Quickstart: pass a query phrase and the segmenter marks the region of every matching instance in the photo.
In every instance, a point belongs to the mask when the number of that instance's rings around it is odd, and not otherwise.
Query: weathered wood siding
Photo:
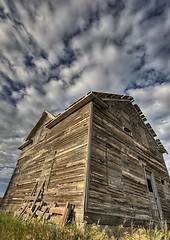
[[[38,181],[38,188],[45,178],[45,182],[43,200],[50,204],[56,202],[59,206],[64,206],[67,201],[75,205],[76,220],[89,222],[93,223],[99,220],[101,224],[117,224],[125,222],[129,225],[132,221],[136,224],[142,224],[149,221],[159,222],[162,217],[170,223],[170,183],[167,169],[162,155],[153,137],[137,111],[130,101],[126,101],[130,97],[123,99],[100,99],[91,94],[64,112],[56,118],[46,112],[42,116],[29,135],[26,142],[22,146],[23,149],[14,172],[2,203],[2,208],[14,210],[19,207],[25,196],[29,196]]]
[[[35,134],[32,138],[33,142],[23,149],[12,178],[4,199],[3,206],[9,209],[17,208],[26,195],[30,194],[36,182],[40,185],[44,178],[46,179],[43,200],[48,203],[52,203],[57,202],[60,206],[64,206],[67,201],[75,204],[76,220],[83,221],[84,213],[84,203],[86,170],[88,139],[89,111],[92,103],[89,103],[66,118],[50,129],[47,129],[45,126],[49,119],[45,119],[40,123],[40,127],[36,130]]]
[[[153,213],[147,184],[146,171],[150,171],[154,176],[157,196],[159,202],[156,203],[160,209],[159,216],[163,213],[164,218],[170,221],[170,214],[168,194],[166,200],[161,183],[161,179],[164,179],[164,183],[169,181],[168,174],[162,156],[157,149],[156,144],[147,129],[144,123],[139,116],[130,102],[108,102],[110,114],[107,109],[103,110],[94,105],[93,115],[91,156],[89,176],[90,180],[88,192],[88,199],[86,205],[86,211],[85,213],[87,222],[92,222],[100,220],[100,224],[118,224],[126,221],[128,225],[130,221],[134,221],[137,224],[142,224],[144,221],[157,220]],[[130,133],[125,132],[124,127],[131,129]],[[168,187],[164,185],[164,192],[168,192]]]
[[[39,122],[39,125],[36,132],[33,134],[32,138],[33,142],[25,147],[22,151],[19,159],[17,162],[14,172],[10,181],[2,202],[2,208],[5,209],[11,210],[15,210],[20,206],[21,202],[23,202],[25,196],[30,194],[32,190],[35,185],[36,181],[38,181],[42,170],[42,165],[44,161],[45,156],[43,148],[43,146],[46,140],[46,137],[48,129],[45,128],[46,123],[51,119],[47,116],[43,116]],[[43,141],[42,138],[39,142],[40,136],[41,135],[43,129],[45,130],[44,137]]]

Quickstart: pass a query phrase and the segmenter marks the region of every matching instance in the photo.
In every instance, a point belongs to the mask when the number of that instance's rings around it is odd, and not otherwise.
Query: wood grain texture
[[[92,222],[100,220],[102,224],[115,224],[117,218],[119,215],[119,221],[122,222],[126,219],[126,221],[143,222],[153,221],[158,222],[163,218],[169,221],[170,215],[169,202],[163,194],[163,189],[160,183],[161,178],[169,180],[169,177],[163,160],[157,148],[157,146],[153,138],[142,120],[134,110],[133,105],[129,102],[121,102],[111,101],[109,110],[115,117],[119,118],[119,124],[111,118],[109,117],[108,110],[101,110],[95,104],[93,115],[93,127],[90,172],[90,178],[88,206],[85,213],[87,222]],[[150,194],[148,191],[145,173],[145,169],[153,173],[154,179],[153,186],[157,195],[151,198]],[[127,122],[132,132],[131,135],[123,131],[123,127]],[[158,214],[153,215],[154,204]],[[154,198],[158,198],[157,199],[153,204]]]
[[[77,220],[83,221],[84,205],[84,197],[86,173],[87,146],[88,142],[88,131],[89,113],[91,104],[87,104],[50,129],[46,129],[45,127],[49,120],[47,116],[42,119],[39,125],[31,134],[32,142],[24,147],[21,154],[20,159],[19,159],[3,202],[3,209],[14,209],[18,207],[24,199],[29,197],[36,182],[38,183],[37,192],[42,183],[43,179],[45,179],[44,194],[43,198],[48,203],[58,202],[61,205],[66,204],[66,202],[70,202],[76,206],[75,211]]]
[[[145,117],[138,106],[132,104],[132,97],[120,95],[113,95],[101,93],[89,93],[87,97],[80,100],[67,109],[60,115],[56,117],[52,116],[48,112],[44,112],[42,116],[29,135],[25,143],[21,145],[22,152],[2,202],[2,208],[10,210],[14,210],[19,207],[24,198],[29,199],[35,186],[36,186],[35,197],[41,185],[45,179],[43,196],[43,200],[52,206],[55,202],[62,210],[68,201],[75,206],[75,219],[82,222],[85,220],[90,223],[96,222],[100,219],[100,223],[113,225],[125,222],[128,226],[132,221],[136,224],[146,224],[150,221],[157,223],[163,219],[170,223],[170,182],[168,173],[162,153],[166,151],[160,149],[154,137],[155,134],[150,125],[144,123]],[[148,181],[150,181],[153,189],[153,193],[149,190]]]

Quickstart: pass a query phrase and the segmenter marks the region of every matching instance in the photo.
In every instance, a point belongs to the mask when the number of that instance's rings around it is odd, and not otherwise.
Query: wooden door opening
[[[148,192],[150,203],[151,210],[153,219],[155,222],[160,222],[160,221],[162,218],[162,211],[160,202],[155,181],[153,173],[152,173],[148,171],[146,171],[146,177]]]

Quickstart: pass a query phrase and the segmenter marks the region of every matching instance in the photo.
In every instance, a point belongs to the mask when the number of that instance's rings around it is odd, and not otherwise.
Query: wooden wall
[[[137,224],[142,224],[147,221],[154,220],[156,223],[162,216],[170,222],[170,201],[169,176],[162,155],[157,149],[156,143],[147,128],[130,101],[111,101],[107,100],[108,108],[104,109],[95,103],[91,102],[85,105],[65,118],[50,129],[46,128],[46,124],[51,120],[51,116],[45,115],[40,120],[29,136],[33,142],[23,148],[21,155],[14,172],[2,203],[2,208],[14,210],[19,207],[25,196],[29,196],[37,181],[39,187],[45,177],[46,180],[43,198],[48,203],[57,202],[59,206],[64,206],[67,201],[75,204],[76,220],[81,221],[96,222],[100,219],[100,224],[117,224],[126,222],[128,226],[132,220]],[[147,177],[152,182],[153,192],[148,191]]]
[[[86,205],[86,210],[85,214],[87,222],[96,222],[100,219],[100,224],[117,224],[125,222],[128,224],[133,221],[137,224],[143,224],[143,222],[153,220],[158,221],[161,214],[169,221],[170,213],[169,204],[170,198],[165,199],[165,191],[169,191],[161,184],[161,179],[164,179],[168,184],[169,178],[162,156],[158,151],[155,142],[143,122],[138,115],[133,106],[130,102],[108,102],[110,114],[107,109],[99,109],[95,104],[93,114],[92,136],[91,157],[89,176],[89,180],[88,199]],[[150,171],[154,177],[154,184],[156,184],[156,190],[155,194],[158,194],[159,201],[154,204],[159,205],[156,210],[153,210],[153,203],[151,206],[151,197],[148,188],[146,178],[146,171]],[[131,130],[131,133],[128,133],[123,130],[124,126]],[[155,218],[158,211],[160,207],[159,217]]]
[[[88,140],[89,111],[92,103],[89,103],[66,118],[50,129],[44,127],[49,120],[47,117],[40,122],[39,126],[32,137],[33,142],[24,148],[19,159],[4,199],[3,204],[3,208],[11,209],[13,210],[19,206],[24,197],[30,194],[36,182],[40,185],[44,178],[46,179],[44,195],[43,196],[43,200],[48,203],[56,202],[60,207],[65,206],[66,201],[70,202],[76,206],[75,210],[76,214],[76,220],[83,221],[84,213],[85,180],[87,156]]]

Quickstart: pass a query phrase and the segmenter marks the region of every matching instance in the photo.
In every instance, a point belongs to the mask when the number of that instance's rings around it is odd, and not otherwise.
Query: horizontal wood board
[[[30,196],[32,190],[36,182],[38,182],[38,188],[45,177],[46,181],[43,197],[44,201],[51,204],[55,202],[61,206],[64,206],[66,202],[70,202],[76,206],[75,209],[76,219],[82,221],[84,212],[84,202],[85,178],[87,155],[88,133],[89,111],[91,105],[87,104],[50,129],[46,129],[45,126],[49,120],[46,117],[32,137],[32,142],[23,149],[20,158],[17,163],[16,167],[7,191],[6,192],[3,202],[3,208],[14,210],[19,206],[26,196]]]
[[[85,214],[87,222],[91,222],[100,220],[102,224],[115,224],[116,215],[123,223],[124,219],[129,219],[132,221],[140,222],[153,220],[152,212],[145,174],[145,168],[154,173],[156,185],[160,200],[164,218],[168,221],[170,220],[170,213],[169,204],[170,199],[165,199],[167,188],[163,187],[161,183],[161,179],[166,179],[167,183],[169,183],[169,177],[162,155],[158,152],[157,147],[152,137],[145,127],[144,123],[136,113],[132,104],[129,102],[125,103],[127,104],[114,102],[114,106],[110,106],[109,111],[121,120],[119,126],[110,116],[109,118],[108,110],[100,109],[96,106],[94,106],[93,118],[90,173],[89,196]],[[123,130],[123,125],[125,122],[121,119],[127,115],[129,119],[125,120],[129,122],[132,131],[132,135],[130,135]],[[144,129],[145,136],[140,135],[144,132],[140,128]],[[147,144],[143,140],[147,140]]]

